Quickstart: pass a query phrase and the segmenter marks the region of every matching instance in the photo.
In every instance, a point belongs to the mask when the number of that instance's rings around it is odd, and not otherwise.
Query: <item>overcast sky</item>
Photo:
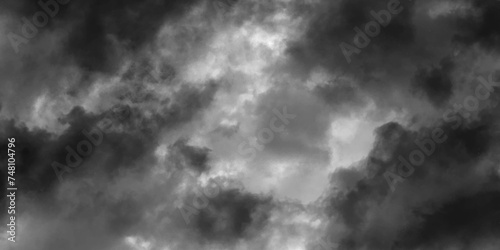
[[[500,249],[500,117],[498,104],[500,97],[500,0],[218,0],[2,0],[0,6],[0,134],[1,154],[0,183],[7,187],[7,137],[16,139],[16,243],[7,240],[8,207],[2,205],[0,249],[43,250],[331,250]],[[1,188],[1,204],[7,204],[7,189]]]

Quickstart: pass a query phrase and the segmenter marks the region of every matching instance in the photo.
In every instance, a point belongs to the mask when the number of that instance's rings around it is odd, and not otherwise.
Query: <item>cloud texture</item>
[[[0,2],[0,85],[0,128],[1,162],[7,162],[8,138],[16,138],[16,243],[7,240],[7,233],[0,239],[0,248],[30,250],[94,249],[98,250],[257,249],[311,250],[350,249],[498,249],[500,228],[500,120],[498,103],[500,96],[499,28],[500,2],[493,0],[304,0],[190,0],[102,1],[25,0]],[[7,168],[1,167],[0,183],[7,187]],[[7,190],[2,188],[0,202],[7,204]],[[7,207],[0,213],[2,221],[8,221]],[[9,231],[4,222],[0,231]]]

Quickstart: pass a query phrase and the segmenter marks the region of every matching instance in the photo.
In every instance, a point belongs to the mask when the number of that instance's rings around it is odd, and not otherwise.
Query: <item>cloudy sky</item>
[[[16,164],[16,243],[9,241],[7,205],[2,206],[0,249],[41,250],[307,250],[500,249],[500,105],[500,0],[218,0],[2,0],[0,6],[0,124],[2,204],[7,204],[7,138],[15,138]]]

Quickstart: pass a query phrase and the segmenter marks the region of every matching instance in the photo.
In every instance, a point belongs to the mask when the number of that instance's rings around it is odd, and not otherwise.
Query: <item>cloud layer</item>
[[[0,67],[2,92],[0,96],[0,136],[2,148],[7,149],[8,138],[16,138],[16,243],[7,240],[7,235],[0,240],[0,249],[104,249],[156,250],[193,249],[281,249],[300,250],[337,249],[499,249],[500,190],[499,181],[500,118],[498,114],[500,75],[498,58],[500,2],[492,0],[424,0],[353,0],[261,1],[257,0],[129,1],[40,1],[6,1],[0,4]],[[7,169],[0,168],[0,183],[7,186]],[[7,202],[6,191],[2,191],[2,202]],[[8,219],[7,213],[1,212],[2,222]],[[0,160],[7,162],[7,154],[2,153]]]

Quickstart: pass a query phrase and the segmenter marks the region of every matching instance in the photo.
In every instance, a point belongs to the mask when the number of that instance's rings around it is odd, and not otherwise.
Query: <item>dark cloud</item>
[[[27,190],[33,189],[38,190],[42,190],[44,189],[57,179],[49,165],[49,160],[41,160],[47,153],[48,145],[53,143],[50,137],[50,134],[42,130],[34,131],[29,131],[26,127],[16,126],[14,120],[2,121],[2,132],[0,137],[2,138],[2,147],[6,152],[8,143],[7,138],[15,138],[16,140],[15,144],[17,148],[13,149],[17,152],[17,177],[18,175],[20,185]],[[2,184],[7,178],[7,168],[1,170],[2,178]],[[1,156],[2,160],[7,160],[7,155],[5,154]],[[37,182],[30,182],[29,179],[33,179]],[[23,186],[28,184],[32,186]]]
[[[408,74],[413,70],[415,64],[428,63],[428,58],[423,59],[422,54],[427,52],[418,35],[419,23],[415,23],[415,17],[423,14],[417,12],[414,1],[399,1],[402,11],[398,14],[391,15],[391,20],[385,27],[381,26],[379,34],[372,37],[366,47],[360,48],[358,52],[346,57],[340,44],[352,46],[357,49],[354,40],[357,33],[355,29],[359,28],[364,32],[366,24],[370,22],[377,22],[371,11],[384,14],[388,9],[388,1],[383,0],[371,1],[362,0],[350,1],[322,1],[312,6],[314,15],[307,15],[308,25],[304,36],[289,43],[287,49],[289,60],[287,67],[292,74],[307,79],[311,72],[319,67],[336,77],[342,76],[353,80],[349,87],[343,87],[346,89],[351,87],[368,96],[375,101],[376,105],[388,110],[400,104],[396,100],[408,95],[408,85],[410,85]],[[351,101],[346,104],[348,110],[351,104],[356,108],[361,101]],[[318,87],[317,92],[322,91],[324,87]],[[328,91],[324,91],[323,98]],[[345,99],[343,95],[340,99]]]
[[[455,38],[455,40],[468,46],[476,44],[476,43],[487,49],[493,49],[497,51],[499,49],[498,45],[500,41],[500,28],[496,25],[500,20],[500,1],[488,0],[483,1],[479,0],[469,0],[473,8],[471,13],[470,13],[464,17],[458,17],[457,24],[459,31]]]
[[[273,204],[271,198],[261,197],[247,193],[242,193],[238,190],[230,189],[222,192],[213,199],[209,199],[210,209],[205,209],[200,212],[196,219],[196,228],[199,232],[202,238],[211,241],[220,241],[233,243],[240,239],[250,237],[255,237],[267,224]]]
[[[351,110],[355,107],[361,107],[367,104],[366,103],[359,90],[352,86],[347,85],[342,83],[338,84],[333,83],[329,82],[328,84],[324,85],[319,85],[315,87],[314,92],[317,95],[337,111],[347,110]]]
[[[491,239],[495,239],[500,231],[500,194],[499,190],[493,191],[484,190],[486,191],[469,196],[461,197],[449,202],[440,205],[432,211],[427,208],[416,208],[413,212],[420,221],[415,228],[412,228],[403,233],[400,241],[394,244],[398,247],[404,249],[408,248],[413,249],[421,247],[427,248],[438,247],[443,248],[453,243],[460,238],[460,244],[465,248],[474,248],[475,241],[482,238]],[[429,208],[432,204],[426,204]]]
[[[375,20],[370,12],[373,11],[377,12],[387,10],[387,5],[389,1],[381,0],[374,1],[360,0],[351,1],[346,0],[342,1],[322,1],[316,7],[315,14],[311,20],[306,33],[301,41],[290,44],[289,49],[290,55],[302,64],[301,67],[307,69],[311,69],[316,65],[320,65],[330,69],[339,67],[347,71],[356,72],[359,67],[369,70],[370,68],[377,67],[376,63],[380,63],[380,61],[375,62],[369,59],[371,57],[384,58],[384,64],[378,66],[389,64],[390,55],[394,54],[401,53],[410,48],[414,38],[414,27],[411,19],[413,11],[413,3],[409,1],[400,1],[401,5],[404,9],[401,13],[392,16],[390,23],[385,27],[381,27],[379,35],[371,39],[370,44],[359,53],[352,55],[355,67],[349,66],[340,47],[340,43],[344,42],[354,46],[353,39],[356,35],[355,28],[365,29],[365,25],[370,21]]]
[[[434,105],[439,106],[445,104],[452,95],[453,87],[452,71],[454,68],[454,64],[450,58],[444,58],[440,63],[439,67],[435,67],[430,69],[426,69],[422,68],[417,71],[414,80],[414,85],[417,93],[423,92],[425,95]]]
[[[332,184],[338,188],[333,194],[326,213],[336,215],[351,231],[340,242],[345,249],[357,249],[363,247],[374,249],[416,249],[420,247],[430,248],[438,245],[442,247],[458,244],[473,245],[484,237],[489,238],[499,229],[499,223],[490,223],[487,218],[496,218],[499,204],[497,200],[499,187],[497,181],[500,177],[496,169],[498,162],[491,156],[496,152],[498,135],[495,128],[497,123],[498,116],[485,111],[479,120],[465,122],[460,128],[444,122],[416,131],[409,130],[397,123],[388,123],[377,129],[377,140],[363,167],[340,171],[333,174]],[[426,161],[421,165],[414,165],[414,172],[409,176],[402,177],[399,155],[413,164],[409,155],[416,150],[423,150],[417,145],[430,138],[435,128],[442,128],[448,140],[440,144],[434,142],[435,148],[429,155],[424,155]],[[391,191],[389,182],[384,175],[389,172],[398,174],[403,182],[397,182],[395,191]],[[366,174],[369,170],[375,174]],[[432,148],[427,144],[427,149]],[[381,233],[382,228],[386,233]]]
[[[69,61],[74,60],[82,68],[89,71],[110,72],[117,70],[117,62],[121,58],[123,50],[137,51],[143,46],[151,42],[158,30],[165,22],[179,17],[197,2],[197,0],[179,1],[124,1],[108,0],[106,1],[71,1],[64,5],[60,4],[60,10],[51,22],[49,28],[67,34],[67,37],[62,45]],[[3,4],[4,10],[20,17],[25,16],[31,17],[36,11],[41,10],[36,1],[21,1],[15,4],[9,3]]]
[[[77,19],[69,13],[64,17],[75,23],[75,27],[69,34],[66,51],[78,61],[79,65],[90,70],[106,71],[114,69],[112,67],[120,52],[116,50],[116,45],[112,39],[117,39],[119,45],[125,45],[125,48],[133,51],[139,49],[146,43],[151,41],[154,36],[165,20],[172,19],[181,15],[198,0],[179,1],[122,1],[110,0],[108,1],[90,1],[76,3],[71,9],[75,11],[74,15],[82,17]]]
[[[67,124],[68,127],[61,136],[54,135],[40,129],[30,130],[22,124],[18,125],[11,121],[2,121],[4,129],[1,134],[1,138],[16,138],[17,165],[18,164],[16,175],[22,188],[26,192],[32,191],[43,192],[47,192],[56,184],[58,179],[51,164],[55,161],[66,165],[66,161],[68,152],[66,146],[77,151],[77,146],[80,142],[88,140],[83,131],[94,131],[97,127],[97,123],[101,120],[105,118],[109,119],[109,126],[117,126],[127,118],[126,112],[122,106],[100,115],[94,115],[86,113],[81,107],[76,107],[68,114],[60,119],[63,124]],[[101,131],[103,138],[103,144],[112,143],[114,137],[109,133],[107,134]],[[94,154],[101,149],[107,146],[99,145],[93,148]],[[80,166],[86,166],[87,157],[83,157],[82,164],[75,169],[84,168]],[[129,152],[144,153],[138,147]],[[7,139],[5,139],[2,147],[7,148]],[[116,151],[116,156],[121,155],[120,151]],[[122,134],[120,139],[127,135]],[[88,157],[95,157],[95,155],[91,155]],[[6,175],[6,171],[1,173]]]
[[[219,133],[223,135],[225,137],[229,138],[231,137],[238,132],[239,128],[239,124],[232,126],[220,126],[216,128],[213,132],[215,133]]]
[[[176,168],[189,168],[199,173],[207,172],[210,168],[208,163],[209,159],[209,155],[210,149],[203,147],[196,147],[188,145],[188,139],[182,138],[175,142],[170,148],[173,159],[170,160],[174,163]]]
[[[367,34],[365,24],[384,16],[391,0],[286,1],[188,0],[104,1],[90,0],[60,5],[59,11],[16,55],[8,39],[1,40],[0,74],[2,90],[0,108],[0,148],[7,149],[7,138],[16,138],[17,178],[19,193],[19,215],[26,238],[19,242],[19,249],[132,249],[134,242],[144,241],[149,249],[262,249],[310,246],[309,241],[322,236],[335,238],[341,249],[486,249],[500,232],[499,116],[495,104],[500,95],[494,93],[474,111],[456,110],[442,117],[442,110],[472,96],[466,93],[477,85],[467,80],[495,69],[499,46],[499,2],[494,0],[426,1],[400,0],[402,8],[364,47],[347,58],[341,43],[354,47],[357,27]],[[0,2],[1,31],[22,33],[20,20],[41,10],[36,0]],[[194,205],[207,181],[218,179],[227,184],[233,179],[244,179],[244,188],[229,188],[222,184],[219,194],[206,198],[208,206],[192,213],[188,223],[179,212],[178,205]],[[86,156],[68,156],[68,150],[76,150],[83,141],[92,141],[83,131],[92,131],[103,140]],[[53,164],[68,165],[74,160],[78,162],[60,183]],[[429,141],[437,132],[447,139],[441,143]],[[6,168],[0,168],[0,184],[6,185]],[[414,165],[413,171],[404,176],[403,166]],[[300,197],[301,201],[282,201],[280,197]],[[417,164],[415,152],[421,152],[422,163]],[[367,154],[365,144],[374,143]],[[0,161],[6,162],[6,154],[1,154]]]
[[[65,117],[60,117],[59,122],[69,127],[60,135],[56,135],[37,129],[31,131],[23,125],[18,125],[12,120],[4,122],[1,138],[14,137],[16,141],[19,163],[17,176],[24,192],[49,192],[58,182],[58,177],[52,165],[56,162],[69,167],[67,159],[78,164],[73,170],[60,175],[65,179],[77,178],[88,173],[97,172],[112,177],[118,175],[117,171],[125,169],[132,169],[144,173],[147,169],[147,165],[138,167],[133,163],[139,160],[152,161],[151,154],[153,150],[157,145],[157,139],[153,136],[163,129],[170,129],[192,119],[197,111],[204,108],[210,103],[212,96],[215,92],[213,87],[199,91],[189,87],[180,90],[176,100],[164,109],[164,113],[156,113],[147,119],[137,107],[131,108],[125,105],[118,105],[109,111],[99,114],[90,114],[80,107],[75,107]],[[80,162],[69,156],[68,149],[77,151],[77,147],[82,141],[90,141],[83,131],[95,132],[97,137],[101,137],[102,142],[96,146],[94,144],[90,156],[81,156]],[[202,155],[204,151],[198,151],[188,147],[181,148],[182,152],[190,158],[189,163],[203,170],[206,166]],[[7,148],[7,142],[5,138],[2,148]],[[196,102],[190,102],[191,98],[195,98]],[[2,170],[2,176],[6,176],[6,172]],[[62,173],[65,168],[58,168]]]

